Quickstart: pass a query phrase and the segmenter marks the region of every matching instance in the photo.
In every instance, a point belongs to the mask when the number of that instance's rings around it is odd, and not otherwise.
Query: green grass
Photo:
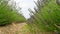
[[[13,22],[19,22],[17,21],[21,22],[25,21],[25,18],[15,10],[18,10],[16,8],[12,9],[14,8],[8,5],[8,1],[2,0],[0,2],[0,26],[1,26],[12,23]],[[4,2],[1,2],[2,1]],[[15,6],[14,5],[14,7],[15,7]]]

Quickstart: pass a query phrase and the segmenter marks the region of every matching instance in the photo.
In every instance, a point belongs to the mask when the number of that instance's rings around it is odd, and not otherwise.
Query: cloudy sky
[[[25,18],[29,18],[30,17],[29,14],[28,8],[31,8],[33,11],[34,5],[35,7],[34,1],[38,1],[36,0],[15,0],[18,6],[22,8],[21,10],[23,14],[25,17]]]

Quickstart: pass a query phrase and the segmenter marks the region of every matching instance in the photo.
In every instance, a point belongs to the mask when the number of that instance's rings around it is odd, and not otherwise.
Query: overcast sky
[[[18,6],[22,8],[21,10],[23,14],[25,17],[25,18],[29,18],[30,17],[29,14],[28,8],[31,8],[33,11],[34,5],[35,7],[34,1],[38,1],[36,0],[15,0]]]

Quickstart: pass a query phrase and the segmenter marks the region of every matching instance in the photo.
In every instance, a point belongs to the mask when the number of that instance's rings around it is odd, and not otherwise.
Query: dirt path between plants
[[[0,34],[31,34],[28,29],[24,28],[26,24],[24,21],[23,23],[12,23],[13,24],[7,25],[7,26],[0,27]],[[35,34],[53,34],[53,33],[50,33],[50,32],[39,32],[37,31],[37,33],[35,33]],[[27,30],[28,30],[28,31]],[[34,34],[34,33],[33,33]],[[55,33],[54,34],[55,34]]]
[[[27,24],[25,23],[13,23],[9,25],[8,26],[0,27],[0,34],[22,34],[23,32],[22,31],[23,27]]]

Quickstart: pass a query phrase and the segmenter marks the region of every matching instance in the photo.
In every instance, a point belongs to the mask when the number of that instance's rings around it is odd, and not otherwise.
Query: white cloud
[[[36,1],[38,0],[33,0]]]
[[[13,0],[17,2],[15,3],[19,4],[17,5],[23,9],[21,10],[23,14],[26,18],[27,18],[31,17],[29,15],[28,8],[29,8],[33,9],[35,4],[34,4],[33,0],[15,0]],[[36,0],[34,0],[34,1],[38,1]]]
[[[29,4],[27,3],[21,3],[18,5],[22,8],[26,8],[29,7]]]

